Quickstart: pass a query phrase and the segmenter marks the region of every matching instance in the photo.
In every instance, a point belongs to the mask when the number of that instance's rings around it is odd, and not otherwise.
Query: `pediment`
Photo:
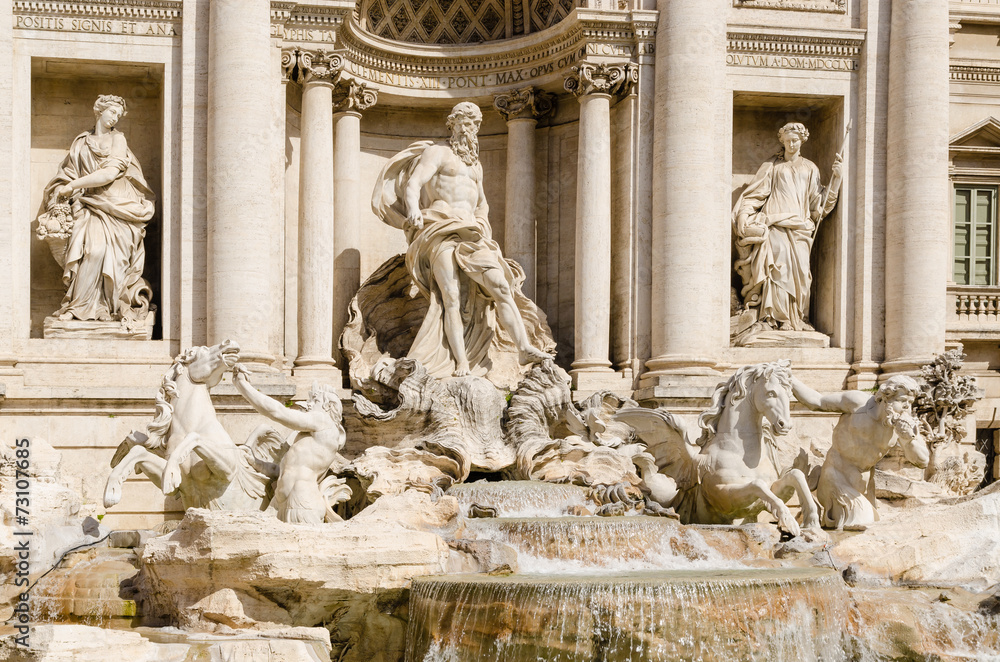
[[[950,138],[949,149],[952,153],[983,153],[1000,155],[1000,120],[991,116],[974,124]]]

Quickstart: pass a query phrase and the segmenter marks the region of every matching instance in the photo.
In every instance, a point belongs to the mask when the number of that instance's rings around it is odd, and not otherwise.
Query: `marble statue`
[[[247,377],[248,369],[237,364],[233,371],[233,385],[256,411],[272,421],[295,431],[278,465],[271,465],[263,470],[276,480],[272,502],[279,519],[285,522],[315,524],[342,520],[332,509],[338,503],[351,497],[351,492],[345,480],[335,475],[348,464],[339,452],[346,444],[346,434],[342,424],[342,406],[335,387],[314,383],[305,402],[299,404],[300,409],[289,408],[254,388]]]
[[[258,470],[262,460],[277,461],[284,439],[270,428],[259,428],[241,445],[236,444],[218,420],[209,392],[239,360],[239,345],[227,340],[212,347],[193,347],[180,354],[165,375],[156,398],[156,417],[147,425],[146,432],[133,431],[119,447],[111,463],[113,469],[107,481],[104,496],[105,507],[111,507],[121,500],[123,483],[133,470],[143,473],[167,495],[177,493],[185,508],[207,508],[217,510],[263,510],[268,506],[267,491],[271,478]]]
[[[920,391],[913,404],[913,412],[921,422],[921,430],[931,453],[925,474],[925,480],[939,485],[956,494],[967,495],[978,489],[986,471],[987,458],[971,444],[962,443],[968,432],[966,418],[970,415],[975,416],[975,406],[985,395],[974,376],[959,373],[966,357],[961,349],[953,349],[936,356],[934,360],[921,368]]]
[[[832,167],[832,179],[826,187],[821,184],[819,169],[813,162],[801,156],[800,151],[810,134],[801,123],[791,122],[779,129],[780,152],[763,164],[736,203],[733,214],[733,225],[738,256],[735,267],[743,282],[742,295],[745,307],[753,315],[737,329],[735,342],[742,345],[764,330],[814,331],[808,321],[811,283],[810,253],[819,223],[831,212],[837,203],[842,173],[842,157],[838,152]]]
[[[607,392],[597,392],[583,403],[581,412],[573,401],[570,376],[550,359],[534,365],[512,394],[505,416],[507,441],[516,451],[516,465],[508,471],[514,478],[591,486],[598,485],[639,487],[640,481],[632,461],[633,456],[646,448],[635,444],[631,430],[614,419],[614,413],[625,404],[635,407],[636,403]]]
[[[920,467],[928,466],[929,450],[919,431],[919,421],[911,411],[914,400],[920,392],[919,384],[909,376],[899,375],[887,379],[873,396],[859,390],[820,394],[796,379],[792,379],[792,391],[797,399],[811,410],[842,413],[833,433],[833,441],[820,471],[816,494],[823,509],[823,527],[839,529],[862,529],[878,520],[874,478],[874,467],[890,449],[895,434],[899,437],[906,459]]]
[[[406,267],[417,290],[431,302],[407,357],[420,361],[432,376],[441,377],[486,373],[497,320],[513,341],[522,365],[541,361],[551,356],[530,343],[526,325],[537,327],[541,321],[536,307],[520,292],[524,273],[516,263],[503,258],[498,244],[493,240],[488,217],[489,208],[483,191],[483,171],[478,156],[478,132],[482,116],[477,105],[465,101],[455,106],[447,121],[452,134],[447,144],[419,141],[389,160],[377,179],[372,202],[373,212],[386,223],[404,230],[407,238]]]
[[[650,492],[666,495],[671,501],[660,505],[675,508],[683,523],[732,524],[737,518],[752,518],[764,508],[777,519],[779,528],[794,536],[821,537],[818,505],[811,494],[804,473],[798,469],[778,466],[775,437],[787,434],[792,426],[790,403],[792,377],[787,360],[742,367],[728,381],[719,385],[713,395],[711,407],[700,415],[698,423],[702,433],[697,437],[681,419],[662,409],[629,408],[620,410],[614,418],[629,424],[646,443],[660,470],[674,480],[675,485],[663,484]],[[796,493],[802,509],[803,523],[800,527],[785,502]]]
[[[144,179],[140,165],[128,146],[124,135],[114,127],[126,113],[125,100],[115,95],[101,95],[93,106],[97,118],[94,130],[77,135],[56,175],[45,188],[43,195],[44,212],[38,218],[38,236],[46,240],[63,270],[62,278],[66,293],[56,316],[61,323],[76,320],[120,323],[130,327],[142,326],[150,312],[151,286],[142,276],[145,261],[144,238],[146,225],[154,215],[154,196]]]

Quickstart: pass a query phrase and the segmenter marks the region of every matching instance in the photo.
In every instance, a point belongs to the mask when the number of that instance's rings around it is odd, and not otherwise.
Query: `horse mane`
[[[172,402],[177,396],[177,387],[176,380],[182,368],[187,365],[194,359],[197,347],[192,347],[178,355],[169,369],[164,375],[159,389],[155,398],[156,412],[154,418],[147,426],[147,432],[148,440],[144,446],[153,449],[161,449],[165,447],[167,436],[171,427],[173,412]]]
[[[727,407],[737,404],[746,397],[750,390],[750,385],[760,379],[766,379],[776,374],[783,387],[790,390],[791,386],[791,378],[790,363],[787,359],[774,362],[757,364],[739,368],[729,380],[719,385],[713,394],[710,407],[699,416],[698,425],[703,431],[698,443],[703,446],[717,433],[717,426],[723,412]]]

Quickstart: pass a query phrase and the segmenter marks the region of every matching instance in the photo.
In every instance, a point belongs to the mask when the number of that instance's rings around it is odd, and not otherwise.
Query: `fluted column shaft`
[[[333,318],[334,248],[334,167],[332,81],[319,77],[305,81],[302,94],[299,205],[298,276],[298,356],[295,360],[295,366],[332,365],[333,333],[331,323]]]
[[[505,208],[505,256],[518,262],[526,274],[522,289],[525,295],[533,299],[536,292],[536,273],[535,194],[536,190],[535,167],[535,131],[538,120],[552,113],[554,109],[554,95],[529,87],[497,95],[494,99],[494,108],[502,115],[508,127]]]
[[[361,113],[377,103],[378,89],[343,72],[337,75],[333,96],[334,147],[333,151],[334,201],[334,255],[333,260],[334,278],[331,321],[332,327],[333,355],[341,364],[342,369],[347,370],[339,351],[339,340],[349,316],[349,305],[360,286],[360,268],[361,234],[359,226],[361,211],[359,203],[363,198],[359,193],[361,186]]]
[[[334,119],[334,235],[336,244],[334,262],[333,328],[334,356],[339,356],[339,339],[348,318],[349,305],[360,286],[360,231],[358,225],[361,214],[359,203],[363,196],[358,194],[361,189],[360,146],[360,129],[361,113],[353,110],[335,113]]]
[[[207,341],[214,344],[228,337],[240,343],[244,360],[270,365],[275,357],[269,344],[274,308],[270,294],[269,243],[274,240],[271,163],[260,150],[271,143],[271,106],[260,102],[260,91],[269,89],[273,82],[270,35],[270,3],[265,0],[214,0],[210,4],[208,52],[207,170],[208,240],[207,271]]]
[[[949,68],[947,3],[918,0],[893,0],[889,46],[889,67],[885,279],[886,297],[885,372],[912,370],[945,349],[946,289],[951,221],[950,193],[948,189]]]
[[[535,132],[537,120],[532,117],[518,117],[507,120],[508,131],[505,210],[505,256],[515,260],[524,270],[525,278],[521,291],[529,298],[534,299],[536,289],[536,249],[534,204],[535,192]]]
[[[611,186],[610,93],[590,93],[580,96],[580,109],[576,212],[575,283],[575,356],[572,366],[574,370],[596,371],[610,370],[611,224]]]
[[[672,0],[661,9],[656,40],[656,110],[653,145],[651,358],[647,363],[647,379],[662,375],[697,374],[712,370],[729,344],[729,295],[731,267],[728,174],[723,172],[721,155],[727,147],[727,89],[725,69],[727,0]]]
[[[610,106],[613,95],[625,94],[637,80],[637,69],[632,63],[594,62],[582,61],[566,79],[565,88],[577,95],[580,105],[576,211],[574,339],[575,349],[572,367],[576,379],[580,373],[611,372],[610,346],[612,212],[611,141]]]

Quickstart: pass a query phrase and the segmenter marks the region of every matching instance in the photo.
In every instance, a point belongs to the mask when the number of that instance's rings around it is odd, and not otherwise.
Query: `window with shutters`
[[[954,248],[953,281],[959,285],[984,286],[997,285],[997,186],[956,185],[954,199]]]

